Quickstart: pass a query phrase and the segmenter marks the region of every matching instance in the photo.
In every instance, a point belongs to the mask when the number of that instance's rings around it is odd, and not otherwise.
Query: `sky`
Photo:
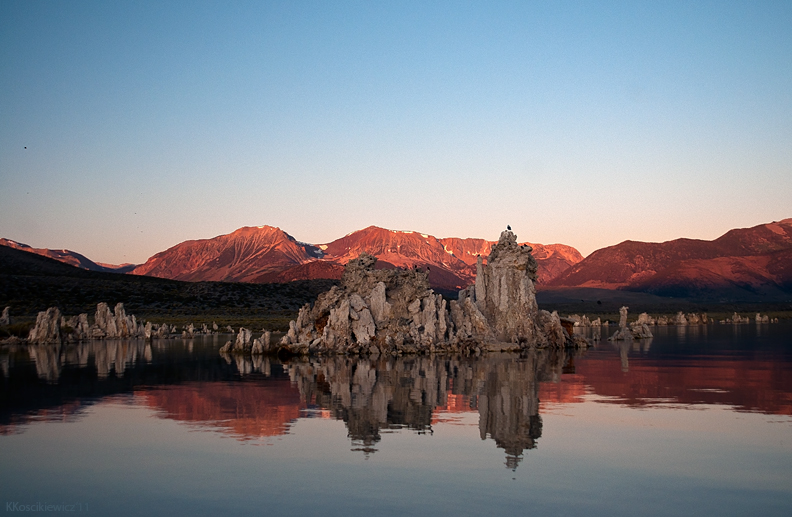
[[[658,242],[682,237],[713,239],[729,230],[792,217],[792,1],[462,2],[421,1],[145,2],[3,0],[0,4],[0,236],[38,247],[71,249],[104,263],[137,263],[184,240],[215,237],[243,226],[275,225],[302,241],[321,244],[370,225],[448,237],[476,237],[494,240],[509,223],[521,241],[570,244],[584,254],[628,239]]]

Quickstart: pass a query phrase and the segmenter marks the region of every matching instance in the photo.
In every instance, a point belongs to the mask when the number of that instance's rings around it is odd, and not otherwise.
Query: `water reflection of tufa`
[[[249,375],[255,373],[260,373],[267,377],[271,376],[271,365],[269,357],[260,355],[253,355],[249,357],[237,354],[221,353],[220,355],[228,365],[235,364],[238,372],[242,376]]]
[[[542,431],[538,394],[539,381],[558,379],[567,360],[567,352],[561,350],[529,352],[521,356],[501,354],[476,360],[465,360],[458,358],[418,356],[413,357],[382,359],[339,357],[293,362],[285,365],[292,381],[297,385],[302,400],[307,404],[329,409],[332,416],[345,422],[354,449],[369,454],[375,452],[383,430],[405,428],[421,432],[432,433],[432,412],[449,405],[448,394],[465,396],[469,401],[469,409],[478,410],[481,439],[492,438],[498,447],[505,450],[507,468],[515,469],[521,460],[524,450],[535,448]]]
[[[134,340],[100,341],[93,341],[64,345],[58,344],[52,345],[32,344],[24,346],[31,360],[35,365],[38,377],[48,382],[54,383],[59,380],[64,366],[70,365],[82,368],[86,367],[90,364],[94,366],[100,379],[108,377],[112,371],[118,377],[122,377],[127,366],[136,363],[140,358],[147,363],[151,363],[152,357],[151,343],[136,339]]]
[[[647,353],[652,345],[653,338],[647,338],[637,341],[615,341],[611,342],[614,349],[615,349],[619,352],[622,372],[625,373],[629,372],[629,351]]]

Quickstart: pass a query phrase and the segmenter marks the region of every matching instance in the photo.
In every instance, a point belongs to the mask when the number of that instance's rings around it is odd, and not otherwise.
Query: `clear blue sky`
[[[584,253],[625,240],[661,241],[681,237],[713,239],[728,230],[792,216],[792,1],[701,2],[404,2],[115,2],[3,0],[0,4],[0,235],[38,247],[69,248],[100,262],[138,262],[183,240],[214,237],[242,226],[277,225],[300,240],[321,244],[371,224],[445,236],[494,238],[509,223],[523,241],[570,244]]]

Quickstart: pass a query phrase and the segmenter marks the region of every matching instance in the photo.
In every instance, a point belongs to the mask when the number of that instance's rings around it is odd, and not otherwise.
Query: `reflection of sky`
[[[5,0],[0,9],[0,235],[39,247],[72,249],[103,262],[139,262],[185,239],[214,237],[245,225],[276,224],[301,240],[320,244],[371,224],[444,236],[495,238],[508,222],[525,241],[576,245],[583,253],[628,239],[714,238],[733,227],[746,227],[790,216],[792,116],[792,8],[788,2],[382,2],[253,2],[182,4],[175,2],[46,2]]]
[[[23,434],[0,438],[4,466],[0,474],[3,500],[88,502],[95,513],[124,515],[211,514],[219,511],[338,515],[363,513],[365,507],[378,508],[377,514],[512,513],[528,507],[537,512],[598,515],[660,514],[778,514],[792,510],[792,493],[789,482],[792,471],[792,420],[786,417],[734,412],[725,407],[699,406],[695,410],[666,406],[646,410],[601,403],[591,395],[579,404],[546,406],[543,412],[543,434],[537,449],[529,451],[517,471],[503,468],[503,451],[479,438],[472,412],[461,414],[472,426],[436,421],[431,435],[402,430],[383,433],[374,455],[351,452],[344,422],[318,418],[300,418],[286,435],[259,442],[239,442],[161,418],[129,397],[106,400],[89,408],[86,417],[75,422],[30,425]]]

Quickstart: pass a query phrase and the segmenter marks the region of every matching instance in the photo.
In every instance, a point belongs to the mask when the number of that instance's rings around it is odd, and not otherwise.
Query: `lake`
[[[585,351],[542,351],[480,357],[422,356],[371,359],[341,357],[282,360],[218,355],[218,349],[230,336],[207,336],[195,339],[110,341],[60,347],[9,346],[0,350],[2,381],[0,420],[0,499],[7,511],[78,512],[100,515],[587,515],[792,515],[792,324],[752,324],[653,328],[654,339],[618,345],[605,340]]]

